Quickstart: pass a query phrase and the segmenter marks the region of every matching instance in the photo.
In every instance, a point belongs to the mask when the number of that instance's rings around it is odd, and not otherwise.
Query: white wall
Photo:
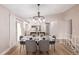
[[[50,25],[50,35],[56,35],[57,39],[64,39],[69,38],[69,35],[70,31],[69,33],[70,29],[69,27],[70,25],[68,21],[60,20],[56,20],[58,21],[52,21]]]
[[[69,32],[70,30],[69,25],[70,27],[69,21],[64,20],[64,14],[62,13],[59,14],[46,16],[47,23],[48,21],[50,24],[50,35],[53,35],[51,36],[56,35],[57,39],[64,39],[69,38]]]
[[[0,54],[4,54],[5,53],[11,48],[16,45],[16,18],[15,14],[12,13],[7,9],[1,5],[0,6]]]
[[[77,36],[78,38],[79,34],[79,5],[77,5],[73,7],[72,8],[65,12],[64,13],[64,19],[67,20],[71,20],[72,18],[72,34],[73,36]]]
[[[2,52],[7,49],[9,48],[9,41],[10,43],[9,38],[9,34],[10,36],[9,31],[9,11],[4,8],[1,6],[0,7],[0,52]]]

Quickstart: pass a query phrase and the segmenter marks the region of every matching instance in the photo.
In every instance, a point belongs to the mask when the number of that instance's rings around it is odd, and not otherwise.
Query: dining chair
[[[45,38],[42,39],[44,40],[40,40],[39,43],[39,50],[41,53],[45,53],[49,54],[49,40],[45,40]]]
[[[26,53],[28,54],[32,53],[31,54],[35,53],[36,55],[37,47],[36,42],[30,38],[32,40],[26,40]]]
[[[55,35],[51,36],[50,37],[50,41],[49,42],[51,46],[51,49],[53,45],[54,47],[54,52],[55,54],[55,49],[56,37]]]

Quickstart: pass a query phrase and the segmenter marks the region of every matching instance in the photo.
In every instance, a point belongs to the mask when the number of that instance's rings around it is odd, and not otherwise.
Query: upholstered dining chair
[[[43,40],[45,39],[44,37],[42,41],[41,39],[39,42],[39,51],[43,53],[47,53],[48,55],[49,51],[49,40]]]
[[[35,41],[31,39],[32,40],[26,40],[26,52],[27,54],[31,54],[36,53],[37,49],[37,46]]]

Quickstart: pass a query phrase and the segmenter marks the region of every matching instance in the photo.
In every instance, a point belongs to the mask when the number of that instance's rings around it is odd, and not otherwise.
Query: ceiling
[[[7,8],[13,12],[17,15],[23,18],[25,18],[32,17],[37,15],[37,5],[35,4],[3,4],[3,6]],[[41,4],[40,7],[40,11],[42,16],[44,16],[56,14],[63,12],[67,10],[73,6],[75,5],[72,4]]]

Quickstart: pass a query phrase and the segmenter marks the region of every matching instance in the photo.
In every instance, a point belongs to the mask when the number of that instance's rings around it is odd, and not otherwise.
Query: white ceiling
[[[2,5],[4,6],[13,12],[17,15],[23,18],[32,17],[36,15],[37,15],[37,5],[35,4],[6,4]],[[41,4],[40,7],[40,11],[42,16],[44,16],[56,14],[63,12],[67,10],[73,6],[75,5],[72,4]]]

